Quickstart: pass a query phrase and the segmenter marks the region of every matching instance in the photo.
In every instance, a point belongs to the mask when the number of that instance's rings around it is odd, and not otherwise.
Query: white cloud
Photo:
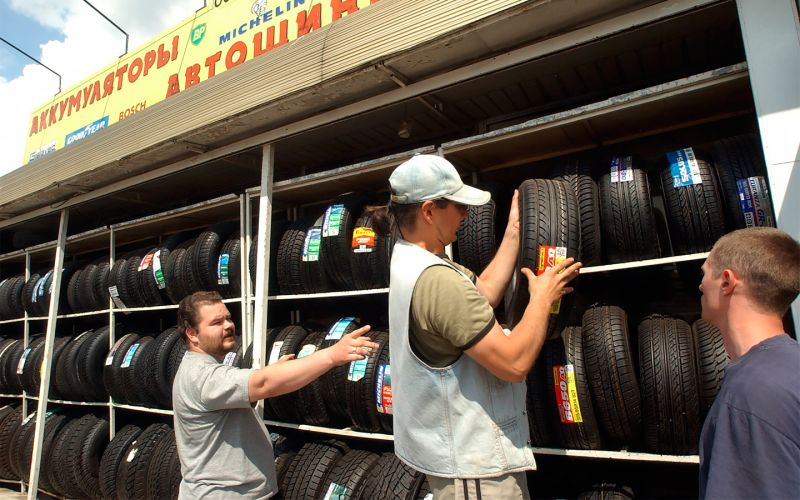
[[[121,33],[81,0],[63,0],[57,3],[50,0],[10,0],[11,8],[45,26],[57,29],[63,33],[63,39],[46,41],[41,46],[41,62],[62,75],[62,90],[67,88],[115,61],[124,52],[125,40]],[[0,79],[0,107],[4,115],[0,125],[0,176],[21,167],[30,113],[53,97],[58,89],[57,77],[38,65],[31,64],[24,67],[22,75],[10,80]],[[178,23],[203,6],[203,0],[141,0],[134,2],[123,0],[92,0],[95,6],[130,35],[129,50],[132,51],[160,32]]]

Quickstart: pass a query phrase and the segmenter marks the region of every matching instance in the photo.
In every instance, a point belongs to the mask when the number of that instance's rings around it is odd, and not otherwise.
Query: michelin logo
[[[107,127],[108,125],[108,116],[106,116],[81,128],[69,134],[65,138],[65,147],[75,142],[82,140]]]

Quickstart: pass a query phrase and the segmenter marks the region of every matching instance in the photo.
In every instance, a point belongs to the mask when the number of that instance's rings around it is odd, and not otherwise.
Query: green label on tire
[[[131,362],[134,355],[138,349],[140,345],[139,343],[135,343],[130,347],[126,353],[120,368],[126,368],[130,367]]]
[[[302,262],[314,262],[319,260],[321,237],[321,228],[315,227],[308,230],[304,244],[302,258]]]
[[[365,376],[368,358],[369,357],[365,357],[364,359],[351,362],[349,366],[347,379],[350,381],[357,382]]]
[[[355,319],[354,317],[344,317],[339,320],[333,325],[325,336],[325,340],[340,340],[346,330]]]
[[[301,349],[297,355],[297,359],[300,359],[307,356],[311,354],[316,351],[316,346],[313,344],[305,344],[307,345],[303,345]]]
[[[230,254],[220,254],[218,259],[217,274],[217,281],[219,285],[225,285],[229,284],[229,272],[228,265],[229,267]]]
[[[339,235],[340,232],[344,209],[344,205],[340,204],[332,205],[327,208],[324,216],[322,232],[323,237],[335,236]]]
[[[332,482],[327,491],[325,496],[323,500],[344,500],[350,497],[349,496],[350,490],[344,486],[334,482]]]
[[[165,280],[160,260],[161,250],[157,250],[153,257],[153,275],[155,279],[158,289],[162,290],[166,288]]]

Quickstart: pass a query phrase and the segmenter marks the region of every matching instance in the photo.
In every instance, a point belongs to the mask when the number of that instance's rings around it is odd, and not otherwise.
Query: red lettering
[[[307,13],[302,9],[297,16],[297,37],[304,35],[321,27],[321,4],[315,4],[311,9],[309,13]]]
[[[185,71],[185,88],[187,89],[192,86],[196,84],[200,83],[199,73],[200,69],[200,64],[193,64],[195,65],[188,66]]]
[[[335,21],[341,18],[343,13],[352,14],[358,11],[358,7],[357,0],[331,0],[332,16],[332,21]]]
[[[152,50],[146,53],[144,57],[144,68],[143,75],[146,77],[150,69],[155,62],[156,58],[156,51]]]
[[[85,108],[89,102],[89,98],[92,87],[92,85],[86,85],[88,86],[83,89],[83,107]]]
[[[48,124],[47,122],[47,118],[48,110],[46,109],[40,113],[39,122],[40,131],[46,129]]]
[[[91,104],[101,99],[100,88],[100,82],[96,80],[91,88],[91,94],[89,104]],[[113,73],[107,75],[111,77],[110,82],[111,88],[113,91]]]
[[[120,90],[122,86],[123,76],[126,72],[128,68],[128,64],[125,64],[117,69],[116,73],[117,81],[117,85],[116,90]]]
[[[69,98],[69,105],[68,116],[72,116],[71,115],[73,108],[76,112],[81,109],[81,96],[82,92],[79,90],[77,93]]]
[[[178,55],[178,43],[179,39],[177,35],[173,37],[172,44],[172,56],[171,60],[174,61],[177,59]]]
[[[69,102],[69,98],[67,97],[62,100],[59,104],[59,122],[62,118],[63,119],[66,108]]]
[[[207,69],[207,77],[210,78],[215,76],[215,68],[217,63],[221,57],[221,51],[219,51],[214,54],[208,57],[205,61],[205,65]]]
[[[159,45],[158,49],[157,68],[161,68],[169,62],[170,58],[170,54],[169,49],[165,51],[165,47],[163,43]]]
[[[52,104],[49,110],[49,113],[47,125],[54,125],[57,121],[56,116],[56,112],[57,108],[55,104]]]
[[[128,73],[128,80],[130,83],[134,83],[140,75],[142,70],[143,63],[142,58],[138,57],[133,60],[130,66]]]
[[[276,43],[274,42],[275,30],[273,26],[269,27],[266,32],[267,38],[265,48],[262,42],[262,32],[256,33],[253,39],[254,51],[253,57],[256,57],[288,42],[288,20],[283,20],[280,24],[280,40]]]
[[[102,97],[109,95],[113,92],[114,88],[114,81],[115,75],[112,71],[112,73],[107,74],[104,80],[103,87],[103,92]],[[90,102],[94,102],[94,98],[93,100]]]
[[[179,81],[177,74],[172,74],[169,78],[167,91],[166,98],[167,98],[175,94],[180,92]]]
[[[38,116],[34,116],[32,122],[31,127],[29,133],[29,137],[30,137],[38,133],[38,127],[39,125]]]
[[[247,47],[245,43],[241,41],[233,43],[227,52],[225,64],[227,69],[237,66],[245,61],[247,54]],[[234,56],[238,54],[235,60]]]

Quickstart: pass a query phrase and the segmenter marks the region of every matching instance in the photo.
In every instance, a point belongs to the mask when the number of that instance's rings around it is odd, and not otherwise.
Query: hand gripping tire
[[[602,264],[602,242],[600,216],[600,198],[599,189],[594,176],[594,166],[592,162],[585,159],[573,159],[554,168],[551,173],[552,179],[567,182],[572,188],[575,193],[579,208],[580,218],[581,246],[581,253],[579,257],[584,266],[596,266]]]
[[[674,454],[686,454],[697,453],[700,427],[699,401],[695,344],[691,327],[683,320],[656,315],[651,315],[641,322],[638,328],[643,418],[643,433],[644,443],[648,450],[659,453]]]
[[[561,444],[564,448],[577,449],[600,449],[602,445],[601,437],[595,415],[588,383],[583,352],[583,341],[580,327],[567,327],[562,332],[561,338],[547,344],[546,357],[547,364],[546,379],[549,387],[550,415]],[[560,414],[560,410],[556,396],[558,390],[562,393],[569,391],[568,386],[561,386],[555,378],[557,371],[566,369],[566,365],[571,365],[573,370],[575,387],[577,394],[577,407],[571,405],[569,409],[573,416],[574,422],[563,423]],[[578,414],[582,421],[578,423]],[[567,404],[571,404],[568,398]]]
[[[520,230],[520,249],[512,287],[510,302],[506,307],[507,321],[512,326],[519,322],[529,301],[528,282],[519,269],[526,267],[536,273],[540,246],[566,247],[566,257],[576,258],[581,252],[579,218],[577,201],[571,188],[565,182],[541,179],[531,179],[523,182],[519,188]],[[553,339],[566,324],[567,317],[566,312],[570,310],[572,298],[569,294],[562,297],[560,307],[565,313],[551,314],[546,336]]]
[[[331,283],[335,288],[343,290],[353,290],[355,286],[350,257],[352,246],[353,230],[356,222],[368,200],[365,195],[353,192],[338,196],[326,210],[323,216],[321,236],[320,262]]]
[[[635,166],[635,160],[631,160],[630,180],[619,182],[612,182],[611,172],[607,171],[601,176],[599,184],[602,225],[603,248],[607,262],[616,263],[656,258],[660,257],[661,253],[647,175],[645,171]],[[629,157],[613,159],[627,165]]]
[[[353,423],[353,430],[369,432],[380,432],[382,428],[375,402],[375,393],[378,371],[378,359],[381,352],[388,349],[389,335],[388,331],[375,331],[372,335],[372,340],[380,346],[374,354],[360,361],[355,361],[343,366],[348,366],[345,382],[345,388],[347,407],[347,411]]]
[[[349,451],[349,447],[343,442],[332,439],[318,442],[308,442],[301,447],[290,463],[280,486],[284,496],[285,500],[302,500],[314,498],[321,498],[325,491],[327,477],[337,461]]]
[[[582,326],[584,355],[590,390],[599,424],[610,444],[618,446],[632,443],[640,433],[642,416],[639,384],[636,375],[634,362],[629,342],[627,316],[621,308],[614,306],[602,306],[596,305],[589,308],[584,312]]]

